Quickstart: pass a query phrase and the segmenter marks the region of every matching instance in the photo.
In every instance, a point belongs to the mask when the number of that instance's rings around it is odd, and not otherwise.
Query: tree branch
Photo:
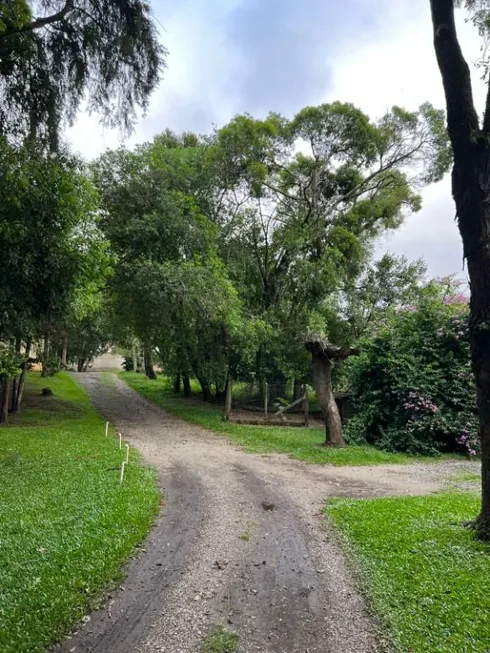
[[[39,29],[57,22],[61,20],[74,9],[74,0],[66,0],[64,7],[59,11],[53,15],[35,19],[35,20],[22,26],[18,27],[12,25],[8,26],[4,31],[0,33],[0,40],[7,38],[10,36]]]
[[[437,60],[441,74],[446,98],[447,110],[448,130],[454,151],[464,153],[473,138],[479,130],[479,120],[474,104],[469,66],[464,58],[457,36],[454,15],[454,0],[430,0],[434,37],[434,46]]]

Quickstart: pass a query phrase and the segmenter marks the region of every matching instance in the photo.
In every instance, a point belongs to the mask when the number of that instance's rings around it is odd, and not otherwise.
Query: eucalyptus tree
[[[256,120],[248,115],[238,116],[217,133],[227,177],[229,202],[235,203],[235,211],[231,215],[227,241],[222,250],[233,280],[251,312],[272,325],[272,332],[281,331],[283,344],[287,340],[292,354],[301,349],[303,336],[322,325],[318,313],[325,300],[360,274],[376,238],[386,230],[398,227],[407,214],[420,208],[420,188],[441,179],[450,162],[450,152],[444,127],[444,115],[427,103],[414,113],[395,107],[378,121],[372,121],[353,105],[336,103],[302,109],[290,122],[274,113],[265,120]],[[273,355],[265,342],[257,357],[258,373],[262,372],[264,359],[270,360]],[[324,365],[324,383],[317,385],[317,393],[330,386],[332,365]],[[326,400],[320,403],[336,411],[335,404]]]

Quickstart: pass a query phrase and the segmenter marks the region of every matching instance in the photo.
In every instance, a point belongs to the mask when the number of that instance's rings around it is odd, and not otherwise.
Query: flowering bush
[[[466,296],[445,279],[444,283],[431,283],[422,291],[419,305],[390,313],[383,328],[361,344],[361,356],[350,364],[350,384],[357,413],[346,426],[346,437],[352,441],[366,441],[380,448],[422,454],[433,454],[439,452],[463,452],[473,456],[479,452],[478,427],[474,381],[471,373],[468,334],[468,308]]]

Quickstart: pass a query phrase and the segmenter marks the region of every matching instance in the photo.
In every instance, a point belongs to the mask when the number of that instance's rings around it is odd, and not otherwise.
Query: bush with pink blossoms
[[[361,356],[350,363],[350,384],[357,413],[346,426],[346,438],[353,442],[367,442],[383,449],[421,454],[434,454],[440,452],[458,452],[474,455],[479,454],[478,426],[474,380],[471,372],[468,333],[468,309],[466,296],[445,279],[444,283],[432,283],[422,292],[421,299],[415,310],[393,311],[387,317],[385,327],[372,337],[360,343]]]

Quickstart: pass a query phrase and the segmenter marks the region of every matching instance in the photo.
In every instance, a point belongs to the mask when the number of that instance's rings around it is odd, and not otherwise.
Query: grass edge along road
[[[332,448],[319,446],[324,442],[325,434],[324,429],[292,427],[280,427],[245,425],[222,421],[222,406],[206,403],[192,399],[184,399],[174,394],[170,380],[160,375],[153,381],[139,373],[129,372],[120,372],[119,377],[144,397],[174,415],[188,422],[199,425],[211,431],[224,435],[248,452],[257,453],[284,453],[295,459],[318,464],[349,465],[355,466],[394,463],[407,463],[423,460],[440,460],[440,458],[425,458],[410,456],[405,454],[385,452],[370,446],[357,446],[351,445],[345,448]]]
[[[62,373],[52,378],[41,378],[38,374],[29,373],[23,413],[9,425],[0,429],[0,592],[0,650],[4,653],[31,653],[44,651],[50,643],[59,639],[98,603],[105,591],[121,578],[121,566],[132,554],[136,545],[143,540],[158,509],[159,496],[154,473],[140,464],[138,455],[132,451],[122,487],[119,482],[119,468],[124,457],[112,428],[108,438],[104,437],[105,423],[92,406],[84,391],[68,374]],[[40,397],[44,386],[53,389],[53,397]]]
[[[407,653],[487,653],[490,649],[490,547],[474,541],[472,531],[463,527],[462,523],[474,517],[480,507],[477,494],[453,492],[417,497],[348,500],[335,499],[328,502],[325,512],[340,532],[344,544],[360,574],[360,580],[372,609],[390,636],[394,650]]]

